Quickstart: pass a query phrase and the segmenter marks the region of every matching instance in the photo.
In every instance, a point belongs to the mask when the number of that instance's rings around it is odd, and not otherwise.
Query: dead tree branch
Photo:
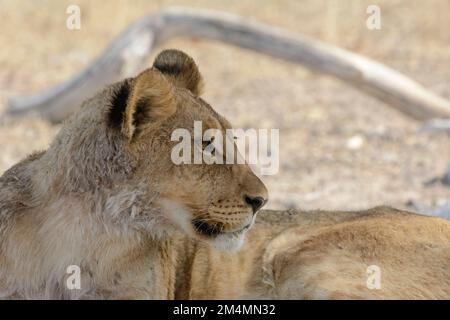
[[[71,79],[46,91],[27,97],[17,97],[10,100],[8,113],[19,115],[33,111],[52,121],[58,122],[64,119],[78,108],[83,101],[105,85],[136,74],[144,68],[153,49],[164,42],[175,37],[188,36],[217,40],[302,65],[313,71],[336,77],[361,90],[385,102],[407,115],[419,120],[425,120],[435,118],[450,118],[450,102],[428,91],[420,85],[403,75],[381,64],[362,56],[263,24],[248,21],[243,17],[219,12],[181,8],[170,8],[146,17],[133,24],[116,38],[99,57],[83,71]]]

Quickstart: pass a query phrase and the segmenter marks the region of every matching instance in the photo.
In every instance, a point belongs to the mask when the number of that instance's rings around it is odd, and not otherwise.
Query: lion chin
[[[211,243],[215,249],[219,250],[224,251],[236,252],[240,250],[244,244],[245,240],[245,233],[244,231],[236,234],[223,234],[219,235],[211,241]]]

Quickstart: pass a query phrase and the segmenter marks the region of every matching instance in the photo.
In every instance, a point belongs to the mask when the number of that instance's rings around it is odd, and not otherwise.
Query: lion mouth
[[[221,224],[210,224],[200,219],[195,219],[191,221],[194,227],[194,228],[197,232],[201,234],[209,237],[213,237],[221,234],[225,234],[236,235],[241,233],[249,229],[250,228],[250,224],[249,224],[242,228],[238,230],[230,232],[227,232],[223,231],[223,225]]]

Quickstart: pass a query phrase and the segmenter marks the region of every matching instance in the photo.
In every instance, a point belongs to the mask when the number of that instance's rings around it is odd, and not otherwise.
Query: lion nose
[[[252,208],[254,215],[259,209],[263,207],[266,202],[267,201],[263,198],[258,196],[256,197],[245,196],[245,202],[252,207]]]

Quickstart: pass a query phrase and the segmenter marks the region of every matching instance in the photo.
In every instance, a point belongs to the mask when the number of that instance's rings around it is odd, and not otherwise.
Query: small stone
[[[364,138],[360,135],[355,135],[347,140],[346,147],[351,150],[357,150],[361,148],[363,146],[364,142]]]
[[[433,216],[437,216],[442,218],[449,219],[450,221],[450,202],[449,202],[434,210],[432,213]]]

